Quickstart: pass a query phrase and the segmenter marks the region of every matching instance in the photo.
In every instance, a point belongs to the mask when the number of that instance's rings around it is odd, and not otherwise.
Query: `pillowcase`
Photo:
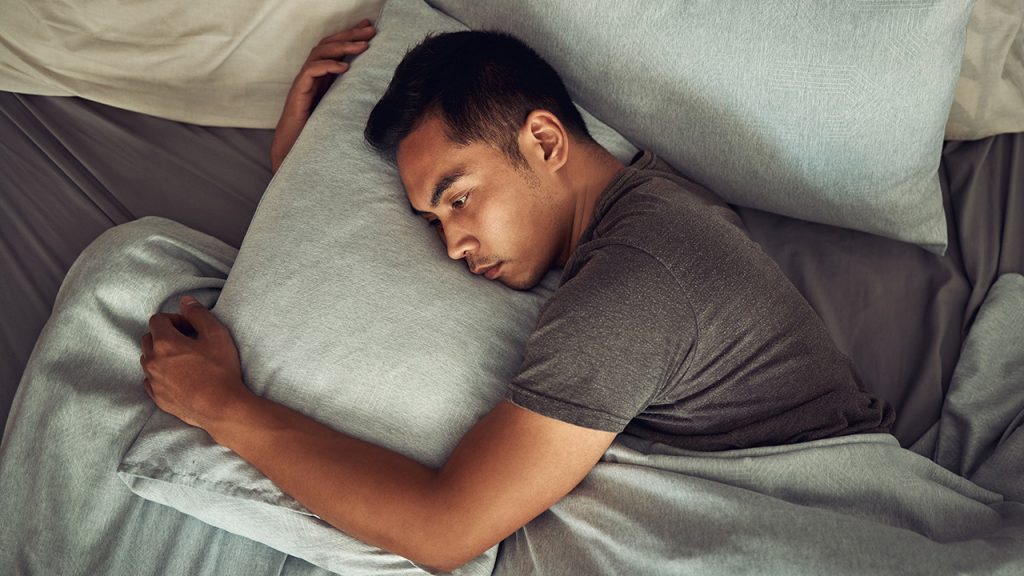
[[[641,0],[557,2],[542,0],[483,2],[472,0],[433,0],[433,4],[472,28],[499,28],[519,36],[559,70],[575,100],[642,148],[650,149],[691,179],[715,191],[728,202],[811,221],[851,228],[913,243],[944,253],[947,233],[937,172],[945,128],[963,53],[965,26],[974,0],[937,0],[928,2],[781,0],[736,3],[717,0],[651,3]]]
[[[463,263],[450,260],[433,230],[411,212],[396,171],[362,141],[365,122],[404,54],[427,34],[465,28],[419,0],[389,1],[378,23],[379,35],[324,97],[263,197],[213,312],[229,327],[239,348],[245,382],[259,394],[293,408],[347,434],[389,448],[432,467],[440,467],[468,429],[498,402],[521,362],[521,353],[542,302],[557,285],[559,273],[553,270],[536,289],[523,293],[470,274]],[[136,494],[345,575],[403,573],[418,568],[406,559],[360,543],[322,522],[231,451],[216,444],[204,433],[157,409],[119,465],[119,475]],[[592,135],[626,162],[637,150],[588,116]],[[461,574],[489,574],[496,554],[494,548],[457,572]]]
[[[0,90],[32,94],[82,97],[116,107],[185,122],[221,126],[275,128],[287,93],[299,68],[320,38],[378,14],[384,0],[333,0],[329,2],[297,2],[286,0],[218,0],[214,2],[141,2],[133,0],[92,0],[72,3],[65,0],[12,0],[1,3],[0,33]]]
[[[952,107],[945,131],[945,138],[953,140],[973,140],[1003,133],[1024,131],[1024,3],[1020,0],[981,0],[976,3],[968,23],[963,61]]]

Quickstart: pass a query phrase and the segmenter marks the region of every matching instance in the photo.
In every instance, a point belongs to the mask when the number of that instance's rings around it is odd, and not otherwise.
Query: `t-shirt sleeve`
[[[505,398],[515,404],[534,412],[580,426],[620,433],[634,417],[643,411],[685,366],[685,361],[696,338],[693,311],[673,275],[659,260],[640,249],[617,244],[602,247],[591,251],[577,273],[557,290],[541,308],[536,329],[528,339],[520,372],[509,385]]]

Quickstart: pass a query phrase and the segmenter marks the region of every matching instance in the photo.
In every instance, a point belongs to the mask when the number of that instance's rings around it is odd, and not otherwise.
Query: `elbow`
[[[406,518],[399,533],[395,534],[405,552],[394,550],[422,568],[434,573],[445,573],[455,571],[472,562],[500,542],[502,538],[502,531],[485,510],[466,505],[461,499],[462,494],[436,486],[417,501],[420,507],[414,515]]]
[[[432,573],[446,573],[454,571],[471,562],[499,542],[491,542],[485,538],[479,538],[479,534],[471,526],[472,522],[462,521],[451,521],[447,519],[443,521],[436,521],[418,533],[420,537],[415,539],[415,543],[410,542],[408,559],[423,568],[427,569]]]
[[[490,546],[481,549],[471,546],[466,538],[439,537],[422,542],[416,553],[410,556],[409,560],[433,573],[445,573],[452,572],[464,566],[488,550]]]
[[[457,555],[447,551],[440,550],[435,553],[430,553],[423,557],[423,561],[415,562],[418,565],[433,574],[440,574],[452,572],[462,567],[478,556],[479,554],[469,556]]]

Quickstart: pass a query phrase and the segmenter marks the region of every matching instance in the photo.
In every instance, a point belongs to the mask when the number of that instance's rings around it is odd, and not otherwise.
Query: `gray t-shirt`
[[[592,219],[564,269],[560,286],[540,310],[537,327],[528,339],[522,369],[510,385],[505,398],[529,410],[580,426],[634,435],[687,449],[717,450],[792,443],[863,432],[888,432],[895,415],[890,405],[866,393],[848,358],[838,351],[815,312],[775,264],[747,234],[735,212],[710,191],[680,176],[649,152],[642,152],[603,190]]]

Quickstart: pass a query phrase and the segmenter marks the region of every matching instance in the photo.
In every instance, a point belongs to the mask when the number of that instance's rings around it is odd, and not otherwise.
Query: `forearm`
[[[231,449],[269,477],[278,486],[331,525],[364,542],[397,553],[421,565],[451,571],[483,553],[557,502],[585,477],[614,439],[616,433],[584,428],[540,415],[504,400],[480,418],[463,437],[439,472],[384,448],[347,436],[294,411],[246,391],[229,397],[226,408],[197,422],[219,443]]]
[[[435,548],[431,540],[437,536],[433,507],[439,492],[435,489],[436,471],[394,452],[342,434],[295,411],[252,394],[228,409],[223,420],[205,427],[217,442],[231,449],[262,472],[280,488],[331,525],[362,541],[396,553],[417,562],[432,565],[433,558],[423,556]]]
[[[270,155],[272,173],[276,173],[280,166],[298,138],[307,119],[302,117],[288,117],[286,112],[279,120],[272,141]]]

